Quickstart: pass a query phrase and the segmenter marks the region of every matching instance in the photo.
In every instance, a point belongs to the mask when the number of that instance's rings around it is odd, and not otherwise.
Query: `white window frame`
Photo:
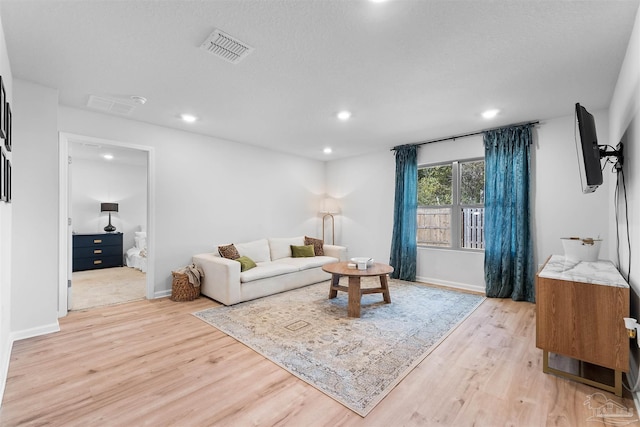
[[[430,245],[423,243],[418,243],[418,246],[432,249],[453,250],[459,250],[477,252],[484,252],[483,248],[466,248],[462,247],[462,210],[465,208],[484,208],[485,204],[462,204],[460,201],[460,164],[481,161],[485,161],[484,157],[466,159],[419,165],[417,169],[451,165],[452,167],[452,205],[417,205],[420,207],[432,209],[445,208],[451,208],[451,247]]]

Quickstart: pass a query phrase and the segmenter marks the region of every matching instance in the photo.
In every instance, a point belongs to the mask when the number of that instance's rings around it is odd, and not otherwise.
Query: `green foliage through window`
[[[460,163],[460,203],[464,205],[475,204],[484,204],[484,161],[475,161],[471,162]]]
[[[423,206],[427,205],[431,206],[452,205],[452,165],[437,166],[422,168],[418,170],[418,205]]]

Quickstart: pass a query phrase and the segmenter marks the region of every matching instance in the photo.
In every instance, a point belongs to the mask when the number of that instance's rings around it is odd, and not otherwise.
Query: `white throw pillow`
[[[269,246],[267,239],[263,239],[259,240],[253,241],[245,243],[234,244],[240,256],[246,256],[253,260],[253,261],[257,263],[262,262],[266,262],[271,261],[270,257],[270,253]]]
[[[135,232],[134,243],[135,241],[135,247],[139,249],[146,249],[147,244],[146,241],[147,236],[146,232]]]
[[[269,241],[270,254],[272,261],[283,258],[288,257],[292,257],[291,245],[298,246],[304,246],[304,236],[298,236],[300,237],[286,238],[271,238],[267,241]]]

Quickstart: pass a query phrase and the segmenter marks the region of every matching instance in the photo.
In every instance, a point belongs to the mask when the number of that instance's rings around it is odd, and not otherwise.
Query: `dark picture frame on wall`
[[[5,147],[8,152],[12,151],[12,115],[10,105],[8,102],[5,105],[6,122],[5,127]]]
[[[5,177],[6,197],[6,201],[11,204],[12,198],[12,166],[11,161],[10,159],[6,159]]]
[[[4,150],[0,149],[1,154],[0,159],[0,201],[7,202],[7,175],[6,171],[7,163],[7,159]]]
[[[0,139],[6,138],[6,108],[7,104],[5,88],[4,87],[4,82],[1,75],[0,78]]]

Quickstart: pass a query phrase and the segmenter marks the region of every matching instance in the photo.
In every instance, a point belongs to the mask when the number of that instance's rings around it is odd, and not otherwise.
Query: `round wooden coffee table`
[[[362,294],[378,293],[382,293],[385,303],[391,303],[389,290],[387,276],[395,270],[392,266],[381,263],[376,263],[364,270],[360,270],[356,268],[349,268],[347,262],[340,262],[323,265],[322,270],[332,274],[329,295],[329,299],[337,297],[337,291],[344,291],[348,293],[348,302],[347,313],[349,317],[360,317],[361,301]],[[378,276],[381,284],[380,288],[361,288],[361,277]],[[339,280],[341,276],[345,276],[349,278],[348,287],[339,285]]]

